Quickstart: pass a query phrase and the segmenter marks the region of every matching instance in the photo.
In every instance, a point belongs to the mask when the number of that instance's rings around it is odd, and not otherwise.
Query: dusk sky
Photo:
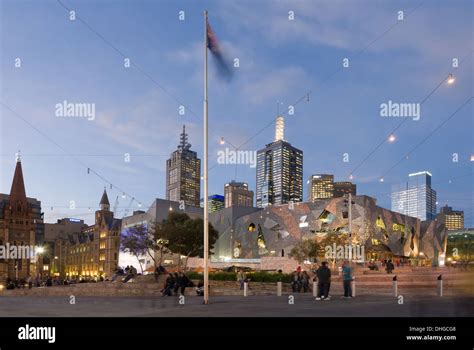
[[[438,192],[438,208],[446,204],[465,211],[466,226],[473,227],[474,177],[470,155],[474,153],[472,100],[405,159],[387,173],[404,156],[473,96],[473,2],[468,0],[436,1],[205,1],[60,0],[65,7],[56,1],[0,0],[0,85],[0,193],[9,193],[15,164],[15,153],[20,149],[27,195],[41,200],[46,223],[64,217],[82,218],[91,224],[105,185],[112,206],[119,195],[118,218],[131,201],[107,182],[112,183],[136,198],[131,209],[146,209],[155,198],[165,198],[165,161],[177,147],[182,127],[185,123],[193,149],[203,156],[202,106],[203,94],[203,10],[208,9],[210,23],[229,59],[238,58],[240,63],[229,82],[219,78],[211,57],[209,74],[210,172],[210,194],[223,194],[224,184],[233,179],[247,182],[255,192],[255,167],[216,164],[218,150],[246,143],[241,150],[255,151],[273,141],[277,101],[282,101],[281,111],[300,99],[310,90],[310,98],[296,105],[294,115],[286,116],[285,139],[304,152],[304,198],[307,198],[306,179],[313,173],[334,173],[336,181],[346,180],[353,169],[401,122],[402,118],[380,117],[380,104],[390,101],[401,103],[420,103],[451,71],[457,80],[451,85],[444,83],[422,104],[420,121],[408,120],[395,132],[396,142],[384,142],[353,174],[358,193],[376,197],[379,205],[390,209],[391,185],[406,182],[409,173],[426,170],[433,174],[433,188]],[[95,104],[95,119],[57,117],[55,105],[64,101]],[[76,10],[77,19],[71,22],[67,8]],[[132,61],[131,68],[124,68],[124,55]],[[350,67],[341,69],[343,58],[349,58]],[[451,66],[454,58],[462,61],[458,69]],[[404,21],[397,21],[398,11],[404,11]],[[186,106],[185,116],[178,113],[179,105]],[[68,209],[70,200],[75,200],[76,210]],[[124,153],[131,154],[131,162],[124,162]],[[349,153],[349,162],[343,162],[343,153]],[[288,11],[294,11],[294,21],[288,18]],[[87,172],[87,166],[104,178]],[[184,11],[185,20],[179,20],[179,11]],[[227,142],[222,146],[219,141],[222,136]]]

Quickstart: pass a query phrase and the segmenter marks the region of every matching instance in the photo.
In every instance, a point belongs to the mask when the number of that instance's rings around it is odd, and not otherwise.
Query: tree
[[[334,243],[338,247],[347,245],[349,242],[348,233],[342,233],[338,231],[332,231],[327,233],[325,237],[322,238],[319,242],[319,246],[318,257],[325,259],[326,251],[327,247],[334,247]],[[326,259],[331,261],[333,268],[335,265],[336,261],[335,257],[330,259]]]
[[[120,250],[131,254],[137,258],[142,273],[143,275],[143,267],[140,261],[139,257],[142,256],[147,255],[156,263],[156,261],[153,252],[155,252],[159,247],[153,235],[155,230],[153,224],[149,227],[142,224],[131,227],[121,234],[121,245]]]
[[[302,263],[306,260],[313,258],[314,259],[318,257],[319,246],[316,240],[312,238],[308,239],[305,239],[299,242],[294,246],[290,252],[291,256],[300,263]]]
[[[187,214],[183,213],[172,212],[168,216],[167,220],[157,227],[155,234],[155,238],[167,242],[167,248],[174,253],[186,256],[184,268],[186,268],[188,258],[196,256],[203,257],[204,251],[204,222],[202,218],[191,219]],[[218,236],[218,231],[209,223],[209,251],[213,248]]]

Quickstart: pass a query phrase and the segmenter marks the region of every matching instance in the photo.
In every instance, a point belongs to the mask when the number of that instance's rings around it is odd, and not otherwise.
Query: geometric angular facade
[[[286,256],[297,242],[305,238],[322,238],[329,232],[348,233],[348,205],[344,198],[329,199],[267,207],[263,209],[248,207],[246,212],[239,210],[231,211],[227,208],[211,215],[210,222],[219,232],[219,238],[215,246],[213,259],[229,261],[233,259],[258,259],[264,256]],[[436,264],[439,257],[445,255],[447,232],[443,224],[436,220],[423,222],[416,218],[408,216],[377,206],[374,198],[366,196],[352,196],[352,230],[353,244],[364,245],[367,259],[374,257],[394,256],[412,258],[429,258]]]

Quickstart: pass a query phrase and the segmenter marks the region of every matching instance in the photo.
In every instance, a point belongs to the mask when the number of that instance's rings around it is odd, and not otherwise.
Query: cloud
[[[284,96],[288,96],[288,93],[292,92],[292,98],[294,98],[294,91],[310,85],[304,70],[299,67],[288,67],[280,69],[276,69],[265,74],[256,80],[248,82],[243,88],[243,95],[246,100],[254,104],[274,104],[278,100],[282,100]],[[290,104],[295,101],[284,101],[285,104]]]

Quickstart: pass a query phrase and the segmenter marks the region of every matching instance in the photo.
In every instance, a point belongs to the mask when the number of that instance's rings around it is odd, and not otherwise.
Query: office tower
[[[423,221],[428,220],[433,220],[436,216],[436,191],[431,188],[431,179],[432,175],[426,171],[409,174],[408,181],[405,185],[397,185],[392,188],[391,208],[394,211],[414,217],[416,217]]]
[[[334,176],[327,174],[315,174],[310,176],[307,182],[308,184],[308,201],[314,201],[318,199],[322,199],[333,198],[334,194]]]
[[[185,131],[185,127],[183,124],[183,130],[180,139],[180,143],[177,150],[175,150],[167,161],[166,168],[166,199],[173,201],[183,201],[187,205],[199,207],[200,203],[200,172],[201,162],[196,152],[190,150],[191,146],[188,142],[188,136]]]
[[[341,182],[334,182],[334,196],[335,198],[340,197],[344,197],[345,195],[352,194],[354,197],[356,194],[356,185],[351,182],[345,181]]]
[[[454,210],[450,207],[446,205],[446,206],[441,208],[440,211],[441,217],[444,221],[445,225],[448,230],[459,230],[464,228],[464,212],[462,211]]]
[[[209,213],[215,212],[220,210],[224,209],[224,196],[216,194],[209,196],[209,207],[208,209]]]
[[[276,121],[275,140],[264,148],[257,152],[256,207],[265,207],[269,205],[276,205],[291,202],[301,202],[303,195],[302,185],[303,167],[303,152],[284,140],[284,120],[282,116],[278,116]]]
[[[224,190],[225,204],[225,208],[233,206],[240,206],[253,207],[253,200],[254,192],[248,189],[248,184],[243,182],[238,182],[232,181],[229,183],[225,184]]]

